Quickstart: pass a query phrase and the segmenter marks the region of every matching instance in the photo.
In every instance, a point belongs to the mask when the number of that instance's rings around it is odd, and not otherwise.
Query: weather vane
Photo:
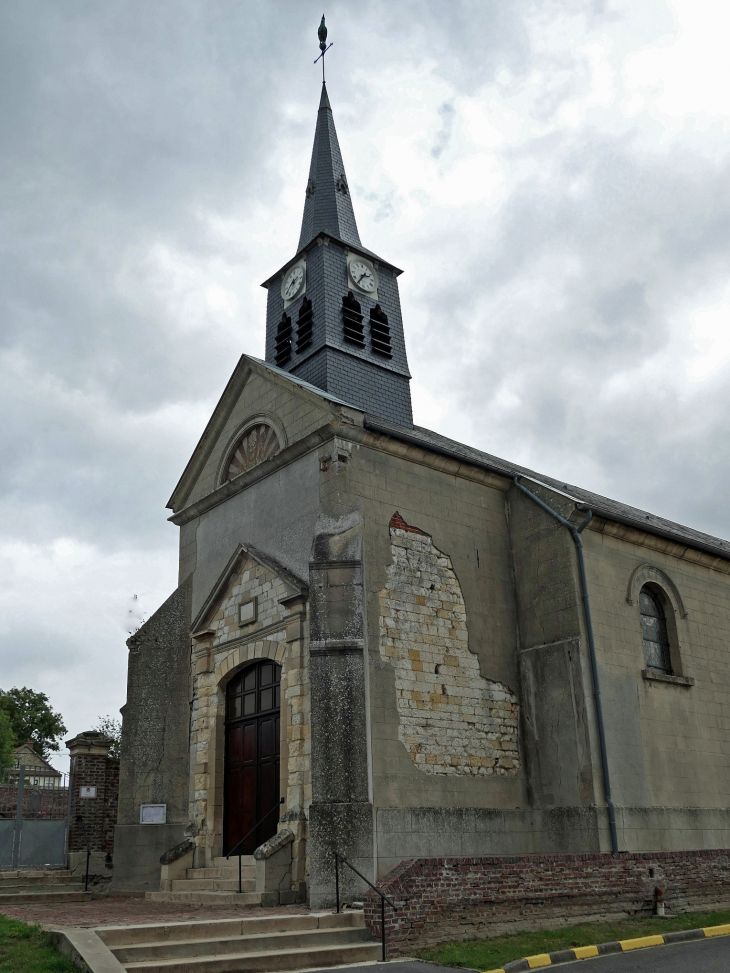
[[[318,29],[319,45],[321,53],[314,63],[315,65],[321,58],[322,62],[322,66],[323,84],[325,84],[325,55],[327,51],[332,46],[332,42],[327,46],[327,28],[325,24],[325,16],[323,15]]]

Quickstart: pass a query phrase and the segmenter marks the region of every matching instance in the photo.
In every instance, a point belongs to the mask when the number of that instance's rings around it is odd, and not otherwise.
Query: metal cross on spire
[[[322,62],[322,66],[323,86],[325,83],[325,55],[327,51],[331,47],[333,42],[327,45],[327,28],[325,24],[325,16],[323,15],[318,29],[319,45],[321,53],[314,62],[315,65],[321,58]]]

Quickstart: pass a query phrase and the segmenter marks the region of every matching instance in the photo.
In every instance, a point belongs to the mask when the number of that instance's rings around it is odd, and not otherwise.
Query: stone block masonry
[[[662,889],[668,912],[685,912],[730,905],[730,849],[682,852],[595,854],[505,857],[412,859],[402,862],[380,884],[380,888],[399,908],[386,910],[386,936],[391,957],[416,945],[423,946],[443,941],[493,935],[507,931],[551,927],[638,914],[653,915],[657,888]],[[380,938],[380,898],[370,891],[365,900],[365,921],[374,937]]]
[[[380,592],[380,653],[394,668],[400,738],[417,768],[425,773],[482,776],[515,776],[520,766],[518,739],[519,704],[513,692],[505,684],[482,677],[477,656],[469,648],[466,609],[461,588],[449,558],[434,546],[430,536],[408,524],[396,512],[390,522],[392,560],[385,589]]]

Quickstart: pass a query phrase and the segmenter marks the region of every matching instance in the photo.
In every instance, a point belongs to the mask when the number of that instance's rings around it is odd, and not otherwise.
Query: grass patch
[[[481,971],[493,970],[510,961],[531,955],[575,947],[633,938],[649,935],[730,923],[730,911],[683,914],[670,918],[647,917],[592,923],[535,932],[526,932],[487,938],[447,942],[413,953],[418,957],[440,965],[466,968]]]
[[[53,945],[50,936],[37,925],[31,925],[0,915],[0,973],[79,973],[71,960],[62,955]]]

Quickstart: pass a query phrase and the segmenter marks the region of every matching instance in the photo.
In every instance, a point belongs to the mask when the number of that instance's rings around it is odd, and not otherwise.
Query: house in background
[[[35,751],[32,739],[13,750],[13,764],[8,774],[8,783],[17,782],[21,763],[26,767],[25,783],[35,786],[60,788],[62,784],[62,774],[54,768]]]

